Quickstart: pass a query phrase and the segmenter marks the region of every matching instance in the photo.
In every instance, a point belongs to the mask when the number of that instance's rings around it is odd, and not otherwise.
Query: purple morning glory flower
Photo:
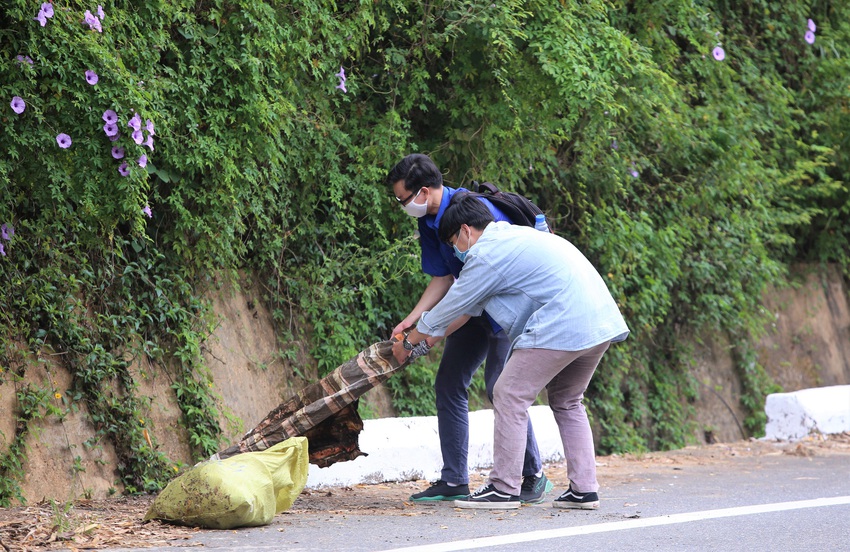
[[[33,64],[33,60],[27,55],[18,55],[16,58],[19,63],[19,64],[26,63],[30,64],[31,65]]]
[[[26,107],[25,101],[19,96],[14,96],[10,104],[13,111],[17,114],[22,114]]]
[[[117,141],[120,137],[120,131],[113,136],[108,136],[108,139],[112,142]]]
[[[130,172],[128,166],[126,162],[121,162],[123,163],[119,166],[118,171],[121,175],[125,177],[129,175]]]
[[[153,122],[149,119],[147,119],[146,122],[146,129],[150,135],[155,135],[154,126]]]
[[[145,168],[147,164],[147,159],[148,161],[146,154],[142,154],[138,159],[138,163],[140,167]]]
[[[618,142],[615,140],[613,140],[611,144],[611,148],[615,150],[618,150]]]
[[[102,118],[105,121],[110,124],[114,124],[118,122],[118,117],[115,111],[108,109],[103,113]]]
[[[71,146],[72,142],[70,136],[64,133],[57,134],[56,140],[60,148],[65,149]]]
[[[144,145],[145,145],[149,147],[151,151],[154,151],[154,147],[153,136],[149,135]]]
[[[712,54],[714,58],[718,61],[721,61],[725,59],[725,52],[723,48],[719,46],[718,46],[713,49]]]
[[[634,168],[630,170],[630,173],[632,177],[636,178],[639,176],[639,172],[635,169]]]
[[[14,227],[10,224],[4,223],[0,228],[0,238],[9,241],[13,235],[14,237]]]
[[[111,154],[114,159],[121,159],[125,156],[125,151],[123,147],[114,146],[111,151]]]
[[[103,127],[105,134],[110,137],[118,135],[118,126],[113,123],[106,123]]]
[[[133,118],[128,121],[128,126],[132,128],[138,132],[141,128],[141,119],[137,113],[135,113]],[[140,143],[142,142],[138,142],[136,143]]]
[[[152,218],[152,213],[151,209],[149,205],[146,205],[142,210],[142,211],[148,218]]]
[[[34,19],[38,21],[42,27],[46,26],[47,20],[47,18],[44,11],[40,9],[37,15]]]
[[[816,32],[817,28],[815,23],[810,17],[807,21],[807,25],[809,30],[813,33]]]
[[[815,34],[811,31],[806,31],[805,35],[804,36],[805,41],[809,44],[814,44],[815,40]]]
[[[52,4],[48,2],[43,2],[40,9],[45,15],[45,17],[49,18],[53,17],[54,13],[54,9]]]
[[[84,16],[85,23],[89,25],[90,29],[97,30],[98,32],[102,32],[102,29],[100,21],[97,17],[92,14],[90,10],[86,10]]]
[[[0,244],[0,255],[5,256],[6,256],[6,253],[4,248],[2,244]]]
[[[98,81],[99,80],[99,76],[92,70],[87,70],[85,73],[85,77],[87,82],[91,85],[95,85]]]
[[[138,130],[134,130],[131,136],[135,142],[135,143],[140,145],[142,144],[144,140],[142,131]]]
[[[344,68],[341,66],[339,72],[334,75],[340,78],[340,84],[335,88],[342,90],[344,93],[348,91],[347,90],[345,85],[346,79]]]
[[[98,16],[101,20],[105,18],[105,14],[103,9],[101,5],[98,5],[97,8],[97,12]]]

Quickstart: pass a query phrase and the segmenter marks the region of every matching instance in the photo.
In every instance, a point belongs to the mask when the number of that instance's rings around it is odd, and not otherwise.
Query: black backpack
[[[534,227],[536,216],[544,212],[534,203],[522,195],[512,192],[500,191],[493,183],[487,182],[479,183],[473,180],[472,185],[472,192],[490,201],[510,219],[514,224]]]

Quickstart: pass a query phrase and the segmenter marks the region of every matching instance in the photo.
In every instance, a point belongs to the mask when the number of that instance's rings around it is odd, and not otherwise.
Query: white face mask
[[[426,215],[428,206],[427,202],[420,204],[416,203],[416,200],[419,196],[422,190],[421,187],[418,193],[407,204],[402,207],[407,214],[416,218],[420,218]]]

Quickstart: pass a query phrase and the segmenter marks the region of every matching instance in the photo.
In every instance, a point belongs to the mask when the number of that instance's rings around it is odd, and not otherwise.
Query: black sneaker
[[[519,496],[522,503],[539,503],[543,501],[544,494],[552,490],[554,486],[543,473],[539,478],[533,475],[524,477],[521,488],[521,492]]]
[[[469,495],[469,488],[467,484],[455,486],[450,486],[446,481],[438,480],[427,489],[423,491],[410,496],[410,500],[415,501],[445,501],[463,498]]]
[[[597,492],[579,493],[573,490],[571,487],[559,497],[553,501],[553,506],[557,508],[580,509],[599,509],[599,498]]]
[[[492,484],[488,484],[477,491],[473,494],[463,499],[454,501],[454,506],[461,508],[490,509],[512,509],[519,508],[521,504],[519,496],[506,493],[497,490]]]

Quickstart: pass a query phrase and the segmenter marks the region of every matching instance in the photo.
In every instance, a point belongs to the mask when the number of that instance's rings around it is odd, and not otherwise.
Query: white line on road
[[[602,523],[583,526],[544,530],[489,537],[477,538],[459,541],[392,549],[383,552],[447,552],[497,546],[549,539],[658,526],[730,517],[812,508],[833,506],[850,504],[850,496],[737,507],[668,515],[643,519],[635,519],[617,522]]]

